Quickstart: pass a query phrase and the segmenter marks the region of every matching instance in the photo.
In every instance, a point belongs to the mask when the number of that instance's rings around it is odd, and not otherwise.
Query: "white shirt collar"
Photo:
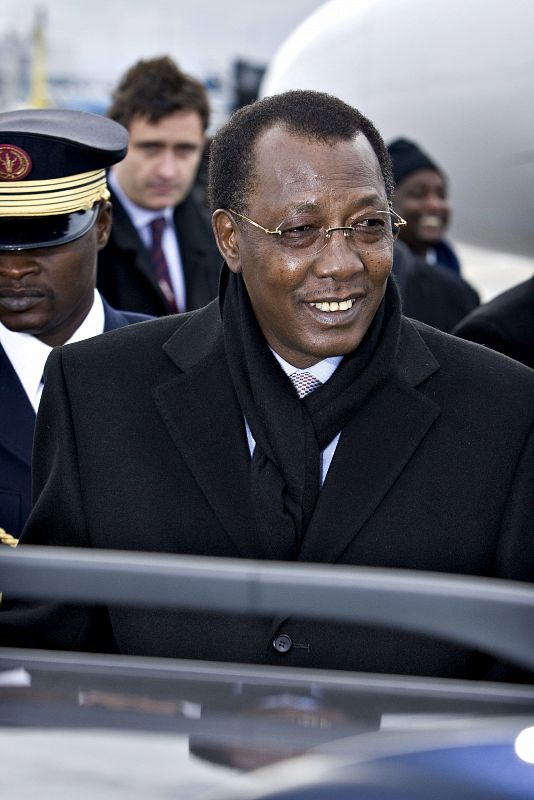
[[[35,337],[29,334],[13,332],[0,323],[0,343],[14,368],[21,383],[36,413],[42,392],[42,379],[45,363],[52,348]],[[102,333],[104,329],[105,319],[103,304],[99,294],[95,289],[93,305],[82,323],[66,343],[76,342]]]
[[[429,247],[426,252],[425,260],[427,264],[435,265],[438,263],[437,260],[437,254],[435,249],[430,247]]]
[[[298,369],[285,360],[271,348],[271,351],[284,371],[288,376],[296,372],[298,373],[307,372],[311,374],[324,384],[330,378],[339,365],[344,356],[335,356],[329,357],[305,369]]]
[[[134,226],[138,231],[147,228],[154,219],[163,216],[169,224],[172,220],[173,214],[173,207],[168,207],[158,210],[154,210],[143,208],[132,201],[125,193],[120,184],[114,169],[110,169],[107,180],[109,185],[125,209]]]
[[[288,376],[296,372],[309,372],[324,384],[330,378],[342,360],[343,356],[334,356],[323,360],[306,369],[298,369],[286,361],[271,348],[271,351],[284,371]],[[340,437],[340,433],[338,433],[321,453],[321,485],[323,484],[331,463]],[[255,441],[247,421],[245,417],[245,427],[250,454],[252,458],[255,446]]]

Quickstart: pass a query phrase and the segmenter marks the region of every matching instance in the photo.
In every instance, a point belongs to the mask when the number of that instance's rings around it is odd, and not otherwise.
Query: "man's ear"
[[[230,270],[235,273],[241,272],[240,248],[240,241],[239,230],[236,222],[228,211],[224,209],[217,209],[212,216],[212,225],[214,234],[218,247]]]
[[[98,250],[102,250],[105,246],[108,240],[111,231],[112,221],[112,204],[106,201],[101,201],[96,223],[97,241]]]

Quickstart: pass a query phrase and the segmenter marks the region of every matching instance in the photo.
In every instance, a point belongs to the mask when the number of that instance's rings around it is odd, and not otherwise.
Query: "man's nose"
[[[340,280],[344,279],[355,273],[363,271],[365,267],[360,253],[351,235],[347,235],[346,231],[342,228],[332,228],[325,237],[325,244],[316,258],[316,273],[322,277],[332,276]]]
[[[178,171],[178,160],[170,149],[162,152],[160,157],[158,160],[157,169],[159,176],[169,179],[175,177]]]
[[[38,266],[34,259],[29,255],[27,251],[0,251],[0,274],[11,278],[15,280],[20,280],[28,274],[38,271]]]

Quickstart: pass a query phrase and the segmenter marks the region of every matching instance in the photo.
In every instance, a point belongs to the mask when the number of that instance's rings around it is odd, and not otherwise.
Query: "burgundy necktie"
[[[323,384],[309,372],[296,372],[289,375],[289,376],[295,388],[300,399],[301,399],[317,389],[317,388]]]
[[[163,217],[156,217],[150,224],[152,239],[150,250],[150,254],[156,278],[160,288],[173,313],[177,312],[177,307],[176,302],[172,288],[168,266],[162,246],[162,235],[167,221]]]

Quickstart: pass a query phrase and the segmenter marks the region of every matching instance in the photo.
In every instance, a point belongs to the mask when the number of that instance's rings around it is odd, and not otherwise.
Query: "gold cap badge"
[[[32,162],[30,156],[21,148],[17,146],[8,144],[0,144],[0,181],[15,181],[24,179],[30,172],[32,168]]]

